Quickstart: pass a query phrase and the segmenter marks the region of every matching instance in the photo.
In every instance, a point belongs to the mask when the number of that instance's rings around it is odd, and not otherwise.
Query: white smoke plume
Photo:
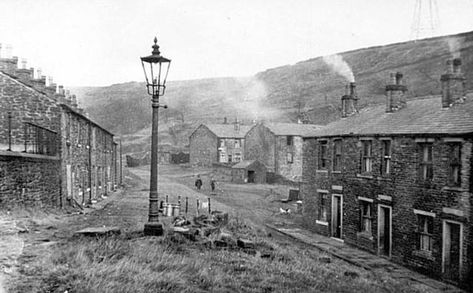
[[[324,55],[323,60],[326,64],[330,66],[331,69],[339,74],[345,78],[350,82],[354,82],[355,80],[354,75],[350,67],[346,61],[344,60],[342,56],[336,54],[334,55],[325,56]]]
[[[451,37],[446,39],[447,45],[448,43],[449,50],[453,58],[460,58],[460,54],[461,44],[459,38]]]

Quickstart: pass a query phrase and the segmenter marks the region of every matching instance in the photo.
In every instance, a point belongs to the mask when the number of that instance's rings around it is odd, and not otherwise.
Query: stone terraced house
[[[238,122],[230,124],[202,124],[193,131],[189,138],[190,144],[190,164],[192,165],[210,167],[215,163],[230,164],[237,163],[245,159],[244,151],[245,145],[245,136],[253,125],[242,125]]]
[[[406,100],[406,86],[402,84],[402,73],[392,74],[392,82],[386,86],[386,104],[357,110],[356,103],[358,99],[352,83],[352,90],[342,98],[343,118],[324,127],[304,137],[303,178],[302,194],[304,201],[303,212],[306,226],[316,232],[358,247],[429,275],[467,287],[473,279],[472,271],[473,253],[472,197],[473,181],[472,171],[473,155],[473,94],[465,95],[464,87],[465,79],[460,70],[461,61],[457,59],[449,61],[447,73],[441,76],[442,95]]]
[[[302,156],[303,136],[321,128],[321,126],[309,124],[287,123],[259,123],[248,131],[245,138],[245,160],[257,160],[263,163],[267,167],[268,171],[292,181],[300,181],[302,177]]]
[[[82,109],[78,108],[75,96],[65,91],[63,86],[58,86],[33,68],[27,69],[25,61],[18,69],[18,57],[0,57],[0,208],[7,208],[17,206],[79,206],[88,203],[114,189],[118,183],[117,178],[117,147],[113,140],[113,135],[85,116]]]

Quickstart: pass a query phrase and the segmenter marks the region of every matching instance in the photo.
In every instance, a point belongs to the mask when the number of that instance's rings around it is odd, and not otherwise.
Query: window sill
[[[316,220],[316,224],[323,225],[324,226],[328,226],[328,222],[319,220]]]
[[[374,179],[373,175],[367,174],[356,174],[356,177],[360,178],[369,179]]]
[[[333,174],[342,174],[342,171],[332,171]]]
[[[448,186],[446,186],[442,188],[442,191],[449,191],[464,192],[469,191],[465,189],[460,187]]]
[[[357,239],[367,239],[365,240],[373,241],[373,239],[374,239],[372,234],[365,231],[361,232],[358,232],[357,235]]]
[[[328,170],[324,169],[318,169],[317,168],[316,173],[328,174]]]
[[[412,250],[412,255],[422,258],[432,261],[436,260],[435,259],[432,255],[432,253],[431,251],[423,250],[414,250],[413,252]]]

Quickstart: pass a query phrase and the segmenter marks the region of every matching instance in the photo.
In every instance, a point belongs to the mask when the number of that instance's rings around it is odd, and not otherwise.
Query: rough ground
[[[125,178],[128,187],[124,190],[115,193],[95,205],[93,209],[86,209],[84,213],[65,214],[58,211],[13,211],[9,214],[0,215],[0,293],[6,292],[3,288],[14,287],[14,281],[18,282],[19,271],[28,270],[37,259],[53,252],[55,243],[71,238],[74,232],[87,227],[108,226],[118,226],[127,231],[142,231],[143,225],[147,220],[148,206],[148,192],[149,172],[147,167],[130,169]],[[196,207],[196,200],[205,201],[210,197],[212,209],[225,211],[236,217],[240,217],[251,222],[260,228],[267,224],[290,228],[299,217],[295,215],[279,215],[279,207],[295,209],[293,205],[281,203],[277,200],[287,196],[287,190],[282,186],[258,185],[239,185],[222,183],[218,182],[217,193],[210,195],[209,179],[202,170],[198,171],[204,181],[204,188],[198,193],[193,186],[197,172],[190,169],[183,169],[170,166],[166,166],[160,169],[159,188],[161,200],[167,195],[170,202],[177,202],[177,195],[181,196],[182,206],[187,196],[189,201],[189,217],[197,214]],[[431,287],[427,287],[423,283],[410,280],[412,287],[421,292],[441,292]],[[316,248],[273,233],[273,237],[277,236],[288,242],[290,246],[306,247],[312,250]],[[167,217],[159,218],[167,226],[171,219]],[[381,275],[391,273],[387,270],[375,272]]]

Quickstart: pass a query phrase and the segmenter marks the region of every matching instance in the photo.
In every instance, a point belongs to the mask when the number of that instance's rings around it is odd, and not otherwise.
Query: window
[[[235,153],[234,156],[234,161],[236,162],[240,162],[241,160],[241,153]]]
[[[222,139],[220,141],[220,147],[225,147],[225,141],[226,140]]]
[[[287,136],[286,139],[287,141],[286,142],[288,146],[294,145],[293,144],[293,136]]]
[[[363,147],[362,154],[362,172],[371,172],[372,170],[372,141],[370,140],[363,140],[362,143],[362,149]]]
[[[226,154],[224,152],[220,152],[219,161],[221,163],[225,163],[226,161]]]
[[[327,212],[328,194],[326,193],[319,193],[319,200],[318,211],[317,220],[325,222],[327,221]]]
[[[236,148],[240,148],[240,140],[239,139],[235,139],[234,143],[234,147]]]
[[[341,165],[342,147],[342,140],[337,139],[339,140],[334,140],[334,149],[333,154],[334,152],[333,163],[333,170],[336,171],[341,171]]]
[[[460,177],[461,171],[461,143],[452,143],[448,145],[450,146],[449,151],[450,156],[449,161],[449,185],[452,186],[460,186],[461,184],[461,175]]]
[[[232,155],[228,155],[228,161],[229,163],[232,162]]]
[[[327,155],[327,141],[319,141],[319,157],[318,168],[321,169],[326,169],[327,167],[327,160],[328,162]]]
[[[433,145],[430,143],[422,143],[424,144],[420,144],[421,151],[420,170],[420,179],[425,180],[431,180],[433,177],[433,166],[432,162],[433,154]]]
[[[293,153],[288,152],[287,155],[287,163],[293,163]]]
[[[372,210],[371,203],[367,201],[360,201],[360,232],[365,232],[371,234],[372,220]]]
[[[391,140],[383,140],[383,153],[382,173],[383,175],[387,175],[390,174],[391,164]]]
[[[419,250],[428,251],[432,251],[433,235],[433,217],[417,214],[418,222],[419,244]]]

